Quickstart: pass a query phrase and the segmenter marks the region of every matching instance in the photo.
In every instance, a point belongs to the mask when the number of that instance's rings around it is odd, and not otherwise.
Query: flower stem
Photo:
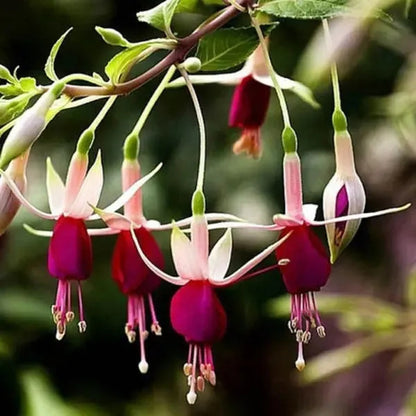
[[[117,98],[117,96],[111,96],[106,102],[89,127],[88,130],[95,131],[96,129],[104,118]]]
[[[273,83],[278,98],[282,113],[284,123],[284,127],[291,127],[290,119],[288,110],[285,98],[272,64],[269,53],[266,41],[261,30],[260,26],[256,20],[252,15],[251,20],[254,27],[257,33],[264,56],[268,71]]]
[[[179,71],[184,79],[194,105],[195,110],[198,122],[200,135],[200,155],[198,173],[197,183],[196,190],[202,192],[203,188],[204,176],[205,170],[206,148],[206,134],[204,121],[201,109],[197,95],[193,86],[185,69],[178,67]]]
[[[154,106],[160,97],[169,82],[174,74],[176,70],[176,66],[171,66],[149,100],[139,118],[130,135],[134,135],[138,137]]]
[[[331,79],[333,88],[334,102],[334,111],[341,110],[341,103],[339,83],[337,68],[335,60],[331,64]],[[327,19],[323,19],[322,22],[323,28],[328,50],[331,51],[332,49],[332,41],[328,23]]]

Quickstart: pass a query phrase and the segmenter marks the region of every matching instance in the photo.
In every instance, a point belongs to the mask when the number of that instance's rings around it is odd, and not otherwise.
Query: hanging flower
[[[187,401],[191,404],[195,403],[197,396],[196,392],[204,390],[206,381],[212,385],[216,385],[216,375],[212,352],[212,345],[223,337],[226,329],[226,314],[215,292],[215,288],[228,286],[239,281],[243,276],[277,248],[283,241],[276,242],[264,250],[231,275],[225,277],[230,262],[232,245],[231,230],[227,230],[209,253],[207,219],[202,210],[194,210],[191,225],[191,238],[189,239],[177,226],[173,227],[171,237],[171,247],[174,264],[179,276],[172,276],[164,272],[151,262],[137,238],[132,234],[138,251],[145,264],[156,274],[161,278],[173,284],[182,286],[173,296],[170,307],[170,316],[172,325],[176,332],[183,336],[189,345],[188,357],[184,367],[184,373],[188,379],[189,391],[187,395]],[[196,191],[194,197],[203,195],[200,191]]]
[[[207,75],[192,75],[189,77],[192,83],[197,84],[218,83],[226,85],[236,85],[230,108],[229,117],[229,126],[240,128],[242,131],[241,137],[233,144],[233,151],[237,154],[245,152],[250,156],[257,158],[261,156],[261,146],[260,129],[264,122],[269,104],[270,94],[273,83],[268,71],[261,46],[259,45],[248,59],[242,69],[236,72],[223,74]],[[291,90],[303,100],[315,108],[319,106],[309,88],[299,82],[277,75],[280,87],[286,90]],[[179,78],[168,84],[172,87],[175,87],[184,85],[183,78]]]
[[[291,317],[288,324],[290,331],[295,334],[298,345],[298,355],[295,365],[301,371],[306,366],[303,354],[303,345],[308,343],[311,338],[311,330],[315,328],[320,337],[325,337],[325,329],[321,321],[315,299],[315,292],[319,291],[326,283],[330,275],[331,265],[325,249],[317,236],[313,232],[310,226],[326,225],[365,218],[397,212],[408,208],[409,204],[396,208],[370,213],[342,216],[323,221],[315,221],[317,205],[312,204],[302,205],[302,188],[300,159],[295,150],[285,153],[283,165],[284,171],[285,214],[278,214],[273,217],[274,225],[261,225],[246,223],[225,222],[219,225],[210,225],[209,229],[229,227],[234,228],[254,228],[281,232],[280,237],[284,237],[291,233],[290,238],[286,239],[276,248],[275,252],[286,289],[291,295]]]
[[[88,158],[87,154],[76,150],[70,163],[65,184],[55,170],[50,159],[47,159],[47,177],[46,182],[51,213],[43,212],[32,205],[22,194],[18,186],[6,172],[0,171],[4,180],[20,203],[36,215],[42,218],[56,221],[53,231],[41,231],[25,226],[29,231],[37,235],[51,237],[48,254],[48,269],[50,274],[58,280],[56,300],[52,307],[52,315],[57,328],[56,337],[59,341],[65,335],[67,323],[73,320],[74,316],[71,299],[71,283],[76,283],[78,299],[79,315],[79,332],[85,332],[86,324],[82,299],[81,282],[90,276],[92,269],[92,255],[90,235],[98,235],[113,234],[117,232],[110,228],[86,230],[85,220],[99,219],[99,215],[92,215],[93,211],[92,206],[96,205],[99,199],[103,184],[103,173],[100,153],[87,173]],[[160,169],[161,164],[149,174],[135,183],[114,202],[105,209],[110,212],[118,209],[128,201],[144,183],[148,180]]]

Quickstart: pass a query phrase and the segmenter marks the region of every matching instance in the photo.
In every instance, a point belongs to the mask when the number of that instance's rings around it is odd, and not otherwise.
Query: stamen
[[[215,386],[216,384],[216,375],[214,370],[211,370],[209,373],[209,381],[212,386]]]
[[[136,339],[136,332],[133,330],[129,330],[131,331],[127,331],[126,333],[129,343],[134,343]]]
[[[151,315],[152,319],[151,330],[155,335],[160,336],[162,335],[162,330],[161,326],[160,326],[157,318],[153,301],[152,296],[149,292],[148,297],[148,302]]]
[[[86,332],[87,326],[86,322],[83,320],[79,321],[78,324],[79,332],[82,333]]]
[[[197,390],[201,392],[203,392],[205,388],[205,382],[203,377],[202,376],[198,376],[197,379]]]
[[[290,263],[290,259],[281,259],[278,261],[278,265],[281,266],[285,266],[289,264]]]
[[[57,323],[56,334],[56,338],[58,341],[62,340],[65,335],[66,329],[65,325],[61,322],[59,322]]]
[[[325,329],[324,326],[320,325],[321,326],[318,326],[316,330],[317,330],[317,333],[320,338],[324,338],[326,335]]]
[[[296,342],[301,343],[302,343],[303,335],[303,331],[300,329],[299,328],[296,332]]]
[[[186,376],[190,376],[192,372],[192,364],[188,362],[189,363],[185,363],[183,367],[183,371],[185,375]]]
[[[70,309],[69,311],[65,313],[67,314],[65,316],[66,320],[68,323],[72,321],[74,318],[75,317],[74,312],[73,313]]]

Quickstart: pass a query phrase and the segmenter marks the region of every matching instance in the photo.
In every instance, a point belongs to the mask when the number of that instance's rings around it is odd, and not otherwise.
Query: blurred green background
[[[224,415],[343,416],[407,416],[416,414],[414,399],[416,327],[412,272],[416,257],[416,220],[413,207],[405,213],[364,221],[354,241],[334,267],[328,287],[317,297],[328,332],[324,340],[314,337],[306,349],[307,368],[302,378],[295,370],[296,345],[286,326],[290,310],[286,298],[275,300],[286,292],[277,270],[218,292],[228,314],[228,331],[222,342],[214,346],[217,380],[215,389],[208,387],[192,408],[186,402],[187,382],[181,371],[188,351],[184,340],[169,327],[169,301],[176,288],[164,283],[154,296],[164,337],[148,337],[149,374],[141,375],[138,370],[139,347],[128,343],[124,333],[126,301],[110,278],[110,259],[116,237],[94,238],[94,275],[83,285],[88,331],[81,336],[71,325],[64,340],[56,342],[50,310],[55,294],[56,280],[48,276],[46,262],[48,240],[30,235],[22,229],[23,222],[44,229],[53,227],[22,210],[7,233],[1,238],[0,303],[0,413],[5,415],[42,416]],[[402,2],[388,10],[395,22],[367,21],[354,48],[347,41],[340,66],[343,103],[355,147],[358,171],[368,192],[367,212],[415,201],[416,124],[414,120],[416,40],[413,33],[415,13],[404,19]],[[135,12],[155,6],[156,1],[74,0],[22,0],[3,4],[0,43],[0,63],[12,69],[19,64],[19,76],[35,76],[40,84],[48,82],[42,70],[51,46],[69,27],[73,27],[57,58],[56,69],[60,77],[72,72],[102,73],[106,62],[119,50],[103,43],[93,26],[114,27],[134,42],[159,35],[154,30],[136,21]],[[233,88],[215,85],[197,87],[207,125],[208,153],[206,188],[208,212],[229,212],[257,222],[270,223],[272,215],[283,210],[280,136],[281,116],[274,95],[263,132],[263,158],[258,161],[232,155],[231,146],[240,133],[227,128],[228,110]],[[145,174],[161,161],[165,167],[144,189],[144,207],[147,218],[167,222],[190,215],[190,200],[195,183],[199,144],[196,120],[186,89],[166,90],[150,117],[141,137],[141,164]],[[334,171],[331,128],[332,96],[328,73],[319,82],[311,84],[322,108],[314,110],[289,93],[285,94],[297,134],[303,166],[305,202],[321,204],[322,191]],[[60,174],[64,175],[77,139],[104,103],[100,101],[59,114],[34,147],[28,169],[28,198],[37,206],[46,209],[45,160],[50,155]],[[102,148],[106,180],[100,204],[102,208],[120,193],[120,167],[122,160],[122,144],[158,82],[154,80],[127,97],[121,97],[99,128],[91,155]],[[320,25],[315,21],[282,21],[271,37],[271,55],[278,72],[284,76],[307,75],[312,69],[302,55]],[[275,234],[235,230],[232,271],[276,238]],[[201,19],[197,16],[185,15],[174,21],[179,33],[189,33]],[[167,271],[174,272],[169,250],[169,232],[155,234],[166,255]],[[155,64],[158,54],[136,71]],[[263,263],[270,266],[275,260],[271,257]],[[214,231],[212,243],[221,234]]]

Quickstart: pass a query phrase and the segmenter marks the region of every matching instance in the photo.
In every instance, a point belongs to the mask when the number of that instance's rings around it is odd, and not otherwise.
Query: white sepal
[[[209,279],[216,281],[221,281],[224,277],[229,267],[231,257],[232,247],[232,238],[231,229],[227,229],[223,236],[219,239],[211,251],[209,258]]]

